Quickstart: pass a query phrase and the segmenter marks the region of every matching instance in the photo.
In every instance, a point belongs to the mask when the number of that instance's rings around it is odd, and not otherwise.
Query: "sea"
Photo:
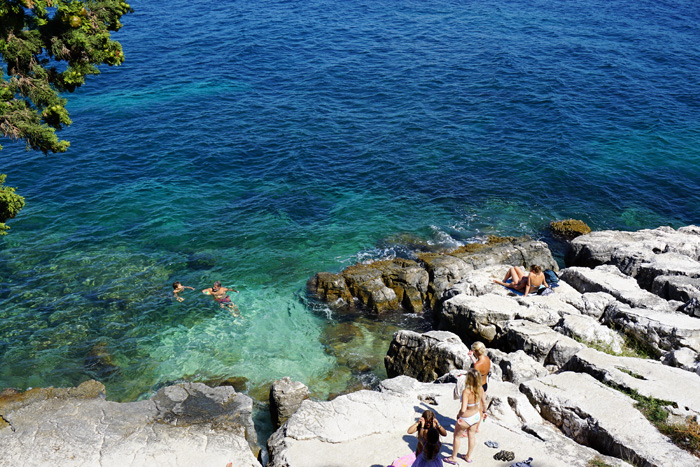
[[[386,376],[383,360],[394,332],[400,329],[430,330],[432,314],[397,313],[378,316],[332,308],[307,296],[306,281],[319,271],[337,272],[354,263],[447,249],[496,235],[529,236],[547,241],[550,220],[581,218],[594,229],[635,230],[700,222],[700,4],[695,0],[496,0],[468,1],[446,0],[237,0],[131,0],[133,10],[113,38],[122,44],[127,61],[120,67],[104,67],[75,93],[66,95],[73,124],[58,133],[72,144],[67,153],[46,155],[25,150],[23,143],[3,140],[0,171],[26,200],[26,206],[0,241],[0,388],[67,387],[95,378],[105,384],[108,400],[133,401],[150,397],[162,386],[180,382],[230,384],[254,398],[257,426],[270,433],[267,401],[270,384],[286,375],[309,386],[312,398],[323,400],[358,389],[375,387]],[[201,291],[218,279],[229,288],[239,313],[219,306]],[[173,281],[189,286],[180,303],[172,298]]]

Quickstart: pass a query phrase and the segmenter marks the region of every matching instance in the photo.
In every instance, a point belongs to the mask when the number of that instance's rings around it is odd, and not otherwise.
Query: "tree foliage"
[[[88,76],[99,74],[98,64],[119,65],[125,60],[120,43],[111,40],[111,33],[121,28],[120,18],[132,9],[124,0],[0,0],[0,58],[3,64],[2,80],[0,84],[0,131],[4,137],[26,143],[27,149],[38,150],[46,154],[66,151],[71,143],[59,139],[55,132],[72,123],[65,106],[67,101],[63,95],[83,85]],[[7,186],[3,188],[0,181],[0,213],[14,212],[12,216],[0,218],[0,222],[12,217],[24,204],[23,199]],[[8,228],[2,224],[1,235]],[[14,199],[11,207],[8,199]]]

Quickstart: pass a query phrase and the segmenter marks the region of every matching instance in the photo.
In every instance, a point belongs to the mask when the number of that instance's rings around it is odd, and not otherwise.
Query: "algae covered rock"
[[[593,230],[583,221],[574,219],[566,219],[568,220],[554,221],[550,222],[550,229],[554,235],[570,240],[579,236],[587,234]]]

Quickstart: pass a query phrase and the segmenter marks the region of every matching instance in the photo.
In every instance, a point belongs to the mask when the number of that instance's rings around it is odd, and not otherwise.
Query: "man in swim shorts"
[[[237,311],[238,307],[233,303],[227,293],[228,291],[232,291],[238,293],[240,292],[232,288],[222,287],[220,281],[216,281],[211,288],[204,289],[202,292],[207,295],[211,295],[218,304],[223,308],[228,307],[229,309]]]

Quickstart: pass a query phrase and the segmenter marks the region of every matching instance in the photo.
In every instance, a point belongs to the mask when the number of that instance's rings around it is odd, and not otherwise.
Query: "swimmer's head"
[[[216,281],[216,283],[215,281],[212,287],[213,289],[217,289],[221,288],[221,283],[220,281]]]
[[[177,281],[173,283],[173,289],[178,289],[181,285],[182,284],[178,281]]]

